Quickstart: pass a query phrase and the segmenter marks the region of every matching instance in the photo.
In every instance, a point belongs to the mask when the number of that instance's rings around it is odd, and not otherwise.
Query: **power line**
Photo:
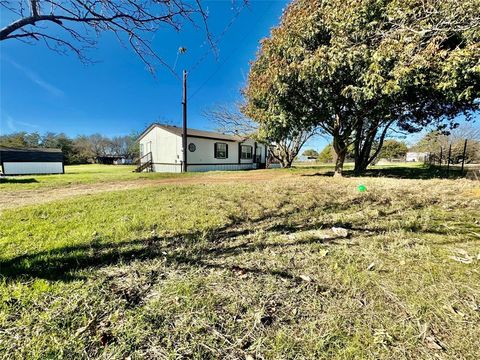
[[[237,51],[247,38],[255,29],[252,26],[249,31],[245,34],[237,45],[235,49],[220,63],[219,63],[215,69],[209,76],[192,94],[187,100],[191,100],[217,73],[221,68]],[[272,1],[266,10],[263,14],[264,15],[270,10],[274,3]],[[255,22],[256,22],[261,18],[262,14],[256,18]]]
[[[222,32],[220,33],[215,42],[215,46],[219,44],[225,35],[230,29],[238,18],[243,10],[247,5],[247,3],[244,3],[244,4],[235,14],[231,19]],[[190,72],[196,69],[208,56],[211,52],[212,49],[210,49],[206,51],[188,71],[189,72]]]

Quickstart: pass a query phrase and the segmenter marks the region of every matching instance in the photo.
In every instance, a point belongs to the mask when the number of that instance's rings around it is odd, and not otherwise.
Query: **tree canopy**
[[[378,156],[382,158],[385,158],[390,160],[392,159],[404,157],[408,151],[408,149],[407,145],[403,142],[393,139],[389,139],[385,140],[381,150]]]
[[[319,154],[318,158],[316,159],[320,162],[325,163],[329,163],[333,161],[334,159],[334,151],[332,145],[333,144],[327,144],[322,150]]]
[[[319,154],[316,150],[312,149],[306,149],[302,154],[303,156],[316,158],[320,155]]]
[[[318,126],[333,137],[333,147],[337,155],[336,173],[341,174],[349,144],[355,144],[355,170],[362,171],[377,156],[389,129],[393,126],[411,132],[417,131],[434,122],[451,121],[459,114],[471,115],[479,107],[480,79],[480,60],[478,0],[467,0],[460,3],[453,0],[424,0],[421,7],[416,0],[361,0],[354,2],[338,0],[295,0],[286,9],[278,26],[272,30],[270,37],[262,40],[260,49],[251,67],[247,85],[243,91],[247,100],[244,113],[261,123],[270,135],[293,128],[298,130]]]
[[[64,133],[58,133],[48,132],[42,135],[36,132],[31,133],[23,132],[9,134],[0,136],[0,146],[16,148],[56,148],[61,149],[65,157],[65,164],[73,164],[92,163],[96,161],[98,157],[109,156],[115,156],[124,157],[128,159],[136,159],[139,155],[138,142],[136,141],[137,135],[133,133],[131,135],[119,136],[109,138],[100,134],[84,135],[80,135],[72,139]]]
[[[313,128],[306,130],[297,129],[295,126],[279,129],[275,132],[269,132],[268,127],[263,124],[251,119],[241,112],[245,105],[240,102],[232,104],[220,104],[203,112],[205,117],[215,122],[217,126],[217,130],[223,133],[235,134],[254,138],[258,141],[269,145],[269,157],[280,163],[282,167],[289,168],[299,153],[303,145],[312,137],[318,134],[317,129]]]

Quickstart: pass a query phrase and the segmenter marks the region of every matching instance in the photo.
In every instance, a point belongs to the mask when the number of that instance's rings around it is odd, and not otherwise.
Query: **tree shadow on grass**
[[[213,229],[207,232],[197,231],[168,236],[129,240],[121,242],[92,242],[85,244],[74,245],[36,253],[22,255],[6,260],[0,260],[0,276],[10,280],[19,279],[41,278],[56,281],[70,281],[82,278],[81,271],[91,268],[98,268],[120,263],[124,265],[137,260],[142,261],[158,258],[172,264],[236,270],[240,269],[244,272],[261,273],[292,279],[296,277],[284,271],[243,267],[239,264],[231,265],[221,264],[217,262],[242,253],[250,253],[271,248],[287,247],[317,243],[334,243],[339,237],[335,237],[286,239],[274,242],[260,240],[252,243],[248,237],[260,230],[266,233],[274,233],[278,235],[294,233],[314,229],[325,229],[332,225],[317,222],[292,224],[287,221],[298,209],[286,209],[289,205],[285,203],[270,211],[265,209],[262,215],[254,219],[239,218],[234,216],[228,219],[228,224]],[[303,210],[311,211],[319,205],[315,204]],[[241,244],[231,242],[241,240]]]
[[[121,242],[92,242],[85,244],[74,245],[36,253],[22,255],[6,260],[0,260],[0,276],[8,280],[25,280],[40,278],[55,281],[71,281],[85,278],[80,271],[118,264],[124,265],[136,261],[160,259],[171,265],[185,265],[194,267],[222,269],[275,276],[296,281],[300,279],[287,271],[244,266],[240,264],[233,264],[228,260],[238,255],[271,249],[285,248],[318,243],[336,245],[340,237],[333,235],[309,236],[307,232],[311,230],[325,230],[334,227],[346,227],[352,236],[368,237],[382,234],[389,229],[379,227],[373,228],[350,222],[324,222],[320,221],[291,223],[287,220],[299,209],[284,210],[286,205],[267,212],[255,219],[232,218],[227,225],[214,228],[206,233],[202,231],[192,231],[187,233],[168,236],[129,240]],[[284,235],[301,233],[307,236],[289,236],[277,241],[265,241],[262,237],[252,240],[249,236],[260,232],[266,234]],[[335,204],[324,204],[322,208],[329,212]],[[386,217],[395,216],[396,209],[385,214]],[[426,233],[431,231],[427,230],[418,230]],[[241,243],[232,243],[232,241],[241,241]],[[226,259],[230,264],[222,263]],[[318,207],[315,203],[312,208]]]
[[[4,183],[21,184],[34,183],[38,183],[38,181],[34,178],[22,178],[0,177],[0,184]]]
[[[441,178],[446,178],[455,179],[464,177],[461,170],[456,168],[451,168],[448,173],[445,167],[432,166],[412,167],[403,167],[398,166],[394,167],[390,167],[368,169],[359,176],[364,177],[385,177],[403,179],[417,179],[421,180]],[[330,177],[334,175],[334,171],[328,171],[326,172],[321,172],[313,174],[305,174],[301,176],[321,176]],[[343,176],[348,177],[357,177],[353,170],[344,170]]]
[[[259,251],[272,247],[284,247],[300,245],[319,241],[318,239],[283,242],[256,244],[246,243],[229,247],[218,246],[198,251],[183,250],[184,245],[202,235],[193,233],[179,239],[166,237],[146,239],[140,239],[117,243],[84,244],[65,247],[58,249],[20,256],[12,259],[0,262],[0,276],[10,280],[39,278],[54,281],[69,281],[78,280],[84,278],[77,272],[91,268],[98,268],[118,264],[127,265],[134,261],[142,261],[156,259],[162,259],[169,265],[185,265],[194,267],[232,270],[261,275],[273,275],[281,278],[301,281],[298,277],[286,271],[222,263],[216,262],[221,258],[232,256],[236,254]]]

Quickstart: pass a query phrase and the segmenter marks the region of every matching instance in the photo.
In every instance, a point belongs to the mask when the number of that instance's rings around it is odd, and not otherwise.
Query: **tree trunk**
[[[370,162],[369,161],[370,151],[371,153],[371,148],[373,144],[373,140],[368,140],[367,139],[368,143],[364,143],[363,146],[359,152],[355,157],[355,162],[354,171],[355,175],[359,175],[363,173],[367,168]]]
[[[357,160],[359,161],[355,160],[354,174],[358,176],[365,172],[368,166],[367,162],[369,161],[363,157]]]
[[[390,121],[385,124],[380,136],[376,149],[372,155],[372,149],[379,130],[380,125],[376,124],[369,129],[362,143],[361,139],[356,138],[356,142],[359,141],[359,143],[354,145],[356,149],[355,156],[355,161],[354,174],[359,175],[366,171],[368,166],[375,160],[379,153],[383,145],[384,140],[388,130],[394,121]]]
[[[334,176],[340,176],[340,178],[343,174],[343,167],[347,152],[347,145],[345,141],[341,138],[336,138],[334,137],[332,146],[336,154],[335,167],[335,171]]]
[[[342,177],[343,175],[343,169],[345,158],[346,158],[347,148],[345,148],[339,151],[336,151],[337,159],[336,157],[335,170],[334,176],[337,177]]]

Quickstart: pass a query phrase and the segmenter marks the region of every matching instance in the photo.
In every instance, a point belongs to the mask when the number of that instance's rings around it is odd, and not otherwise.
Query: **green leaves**
[[[416,0],[363,0],[352,2],[337,0],[297,0],[292,2],[284,13],[279,26],[273,29],[269,38],[262,41],[261,48],[251,68],[247,85],[243,91],[247,101],[244,112],[274,134],[281,125],[281,132],[311,128],[318,126],[334,137],[337,152],[355,141],[357,148],[370,147],[385,127],[396,125],[405,129],[417,130],[439,119],[452,119],[459,114],[467,114],[478,109],[480,93],[480,18],[477,13],[479,0],[453,1],[424,0],[421,7]],[[372,134],[367,139],[365,133]]]

